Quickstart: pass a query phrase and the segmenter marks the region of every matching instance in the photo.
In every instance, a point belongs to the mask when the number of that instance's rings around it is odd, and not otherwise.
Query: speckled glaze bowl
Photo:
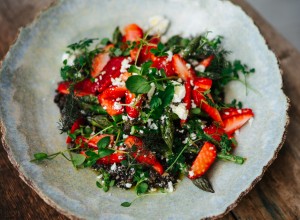
[[[19,37],[3,61],[0,76],[0,108],[2,140],[12,163],[18,169],[23,180],[29,185],[48,203],[69,217],[89,219],[195,219],[222,216],[236,205],[239,200],[251,189],[274,159],[282,145],[288,118],[287,113],[288,101],[282,90],[282,79],[276,58],[269,48],[251,19],[238,7],[227,1],[211,0],[142,0],[101,0],[62,0],[42,14],[29,26],[21,30]],[[145,28],[149,17],[157,14],[166,16],[172,23],[167,35],[180,34],[187,36],[194,35],[212,30],[212,35],[224,35],[224,47],[231,50],[230,59],[239,59],[256,69],[256,73],[247,79],[253,89],[246,95],[244,85],[238,82],[230,84],[227,88],[226,99],[230,102],[234,97],[243,102],[244,106],[252,108],[255,114],[254,121],[243,128],[237,138],[239,146],[234,153],[248,158],[243,166],[218,160],[209,173],[209,177],[215,189],[215,193],[207,193],[199,190],[187,178],[179,183],[174,193],[147,197],[142,198],[129,208],[120,207],[120,203],[133,200],[135,193],[115,188],[108,193],[98,190],[95,184],[96,175],[90,170],[75,170],[69,162],[62,158],[38,164],[29,162],[34,153],[42,151],[50,153],[65,149],[64,136],[60,135],[57,125],[60,116],[58,108],[53,102],[56,85],[60,78],[59,71],[61,64],[61,58],[66,46],[85,37],[98,38],[109,37],[116,26],[122,26],[134,22]]]

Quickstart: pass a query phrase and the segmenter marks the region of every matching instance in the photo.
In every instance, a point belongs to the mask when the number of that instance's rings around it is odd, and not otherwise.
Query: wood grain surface
[[[300,219],[300,167],[299,163],[300,145],[300,53],[275,30],[251,7],[244,0],[231,0],[236,4],[241,6],[254,21],[267,41],[270,47],[276,54],[280,62],[283,71],[284,89],[291,102],[291,107],[289,112],[290,118],[290,124],[288,128],[287,139],[275,162],[269,167],[262,179],[254,188],[250,193],[245,196],[235,208],[222,218],[227,220],[238,219]],[[19,178],[18,173],[9,161],[6,152],[1,144],[0,149],[0,219],[68,219],[48,205],[30,188]],[[0,60],[4,57],[10,46],[14,41],[18,33],[18,28],[31,22],[38,13],[49,6],[55,0],[0,0]]]

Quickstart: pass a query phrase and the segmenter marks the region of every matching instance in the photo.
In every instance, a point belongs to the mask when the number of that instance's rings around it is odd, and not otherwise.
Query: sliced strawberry
[[[75,141],[76,144],[80,144],[82,148],[86,147],[97,150],[98,149],[97,144],[101,139],[105,137],[110,136],[110,144],[112,144],[114,140],[114,139],[113,135],[103,134],[102,135],[98,135],[94,137],[93,137],[90,139],[88,139],[82,136],[78,136]]]
[[[106,164],[110,165],[116,163],[118,164],[119,163],[126,159],[126,155],[124,153],[120,152],[116,152],[114,153],[109,155],[102,158],[98,159],[96,163],[99,164]]]
[[[174,54],[172,58],[172,63],[174,71],[176,72],[181,79],[185,81],[189,80],[193,80],[195,76],[195,73],[192,67],[188,67],[187,62],[177,54]]]
[[[106,110],[109,115],[113,116],[121,114],[124,112],[124,108],[121,104],[120,100],[124,97],[127,90],[125,87],[121,87],[111,86],[103,91],[103,93],[98,96],[99,103],[100,103],[102,107]]]
[[[138,64],[141,64],[152,59],[152,55],[154,55],[149,51],[152,49],[157,48],[157,45],[160,40],[160,38],[159,37],[155,37],[151,38],[148,42],[150,43],[142,47],[140,52],[139,55],[138,60]],[[138,49],[137,50],[138,52]]]
[[[70,130],[70,134],[73,134],[76,130],[80,128],[80,125],[82,125],[84,121],[82,118],[80,118],[76,120],[75,121],[72,126]],[[70,136],[68,136],[66,140],[67,145],[68,144],[72,142],[72,140]]]
[[[126,159],[126,155],[122,152],[117,152],[118,151],[114,152],[114,153],[99,159],[98,159],[96,163],[98,164],[102,164],[111,165],[115,163],[117,163],[117,164],[122,162],[122,161]],[[81,151],[80,154],[84,155],[85,157],[89,157],[86,155],[86,151]],[[96,153],[99,151],[95,150],[93,151]]]
[[[84,96],[94,94],[97,92],[97,88],[98,86],[89,79],[84,79],[84,80],[77,83],[74,87],[74,94],[77,96]],[[70,87],[71,83],[69,82],[60,82],[58,86],[57,91],[62,94],[69,94],[70,92]]]
[[[157,68],[159,70],[163,69],[165,72],[167,77],[173,76],[176,75],[175,70],[174,72],[173,66],[171,61],[168,61],[168,57],[167,56],[157,57],[156,56],[152,54],[151,58],[153,63],[152,66],[153,67]]]
[[[193,90],[193,97],[195,104],[205,111],[212,119],[219,123],[220,126],[223,126],[223,122],[219,112],[216,108],[208,104],[204,95],[203,94],[203,93],[196,89],[197,90]],[[212,98],[211,101],[213,102]]]
[[[207,172],[207,171],[211,165],[212,165],[216,158],[217,152],[215,145],[214,145],[209,142],[205,142],[202,148],[198,154],[192,165],[192,166],[190,169],[188,176],[191,179],[195,179],[200,177]]]
[[[183,103],[185,103],[187,111],[188,109],[188,112],[191,108],[191,104],[192,92],[191,80],[189,80],[185,82],[184,83],[186,93],[184,98],[183,99]],[[181,125],[185,124],[187,120],[183,120],[183,119],[180,121]]]
[[[212,56],[211,54],[210,56],[206,58],[200,62],[200,65],[204,66],[206,68],[209,66],[214,58],[213,54]]]
[[[74,87],[74,91],[75,95],[79,96],[90,95],[94,95],[96,94],[98,89],[98,85],[94,82],[90,81],[92,80],[87,78],[77,83]]]
[[[127,25],[124,29],[125,35],[124,34],[125,41],[137,41],[143,38],[143,30],[136,24],[131,24]]]
[[[66,81],[62,82],[61,82],[58,84],[57,91],[62,94],[69,94],[70,92],[69,93],[70,82],[64,82]]]
[[[104,52],[97,54],[94,58],[92,62],[91,76],[94,78],[95,78],[99,75],[110,59],[109,53],[109,49],[115,46],[112,45],[114,44],[109,44],[111,45],[107,45],[104,49]]]
[[[204,92],[210,89],[212,85],[212,80],[208,78],[200,77],[198,77],[194,79],[194,83],[195,89],[196,89],[201,92]]]
[[[100,104],[102,99],[113,99],[122,98],[124,97],[126,92],[127,92],[127,89],[124,87],[123,87],[112,86],[108,88],[103,91],[102,94],[98,95],[100,96]]]
[[[103,69],[103,74],[101,74],[96,78],[97,80],[97,88],[99,93],[103,92],[105,89],[109,87],[112,83],[111,79],[119,77],[121,73],[120,71],[122,64],[121,64],[125,57],[114,57],[109,60],[107,64]]]
[[[248,108],[238,109],[234,107],[229,107],[231,108],[227,108],[221,111],[221,116],[223,120],[224,120],[233,116],[239,115],[242,114],[253,114],[252,110]]]
[[[126,105],[125,109],[129,117],[133,118],[137,118],[139,116],[140,112],[140,108],[142,104],[142,97],[136,104],[135,101],[136,95],[128,91],[127,91],[125,95],[125,104],[127,104],[127,106]],[[128,106],[128,105],[132,105],[135,104],[135,106]]]
[[[244,125],[248,120],[254,116],[255,115],[251,112],[252,113],[245,113],[237,115],[235,115],[224,120],[224,128],[225,132],[229,135],[233,134],[233,133]]]
[[[223,128],[215,126],[216,125],[212,125],[205,127],[203,130],[206,134],[211,136],[214,139],[219,142],[220,140],[221,142],[221,137],[224,133],[225,135],[225,132]]]
[[[120,114],[124,113],[124,108],[125,107],[121,106],[121,103],[115,100],[111,99],[105,99],[99,100],[99,95],[98,98],[99,102],[101,102],[101,105],[106,111],[110,116],[120,115]]]
[[[133,136],[129,136],[124,142],[124,143],[128,148],[132,148],[134,145],[137,149],[137,151],[132,153],[132,156],[140,163],[149,165],[160,174],[162,175],[164,172],[164,170],[162,166],[151,151],[144,149],[142,140],[140,138]]]

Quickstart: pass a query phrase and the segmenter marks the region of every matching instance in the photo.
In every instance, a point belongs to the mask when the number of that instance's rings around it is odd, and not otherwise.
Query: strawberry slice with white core
[[[224,131],[229,135],[233,134],[236,130],[240,129],[247,121],[251,119],[254,115],[253,113],[243,113],[245,114],[241,114],[233,116],[228,118],[223,121],[224,125]]]
[[[195,76],[194,70],[192,68],[183,58],[181,58],[179,54],[174,54],[172,58],[172,62],[173,68],[174,70],[181,79],[185,81],[189,80],[193,80]]]
[[[216,159],[217,151],[215,145],[214,145],[209,142],[205,142],[202,148],[198,154],[192,165],[192,166],[190,169],[188,176],[191,179],[195,179],[200,177],[206,173],[206,172]]]

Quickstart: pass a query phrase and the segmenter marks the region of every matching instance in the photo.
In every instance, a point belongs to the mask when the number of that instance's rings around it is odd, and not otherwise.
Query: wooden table
[[[252,17],[270,46],[277,56],[280,62],[283,71],[284,89],[291,101],[290,116],[290,123],[286,141],[276,160],[267,171],[262,179],[249,194],[246,195],[236,207],[222,219],[300,219],[300,167],[299,163],[300,149],[300,53],[275,30],[250,6],[242,0],[231,0],[235,3],[239,5]],[[20,179],[16,170],[11,164],[1,144],[0,151],[0,219],[68,219],[48,205],[30,188]],[[0,0],[0,59],[2,59],[15,39],[18,33],[18,28],[31,22],[38,13],[52,3],[55,0]]]

